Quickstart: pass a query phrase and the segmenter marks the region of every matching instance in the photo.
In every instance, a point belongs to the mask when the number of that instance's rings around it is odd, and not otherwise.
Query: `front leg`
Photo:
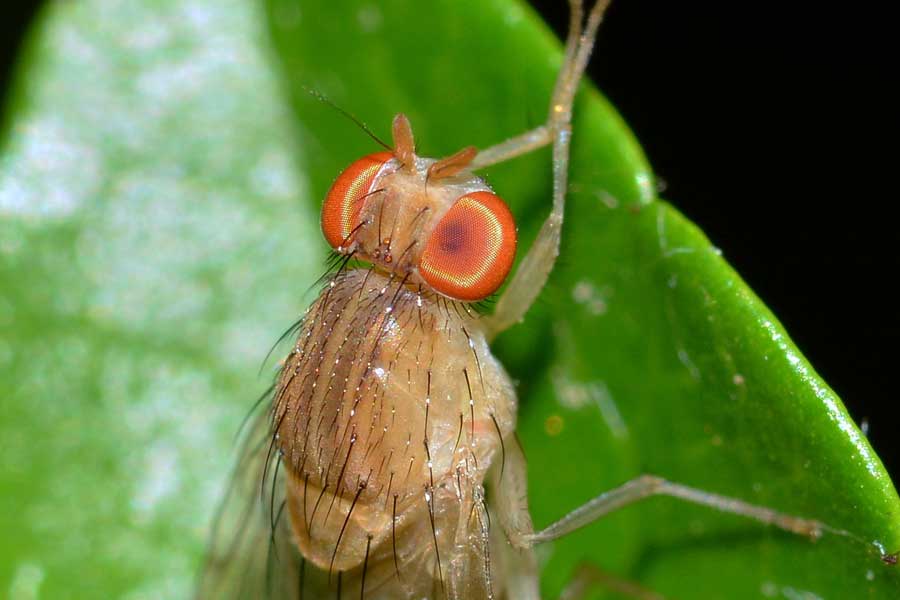
[[[603,14],[608,4],[608,0],[600,0],[593,6],[583,30],[581,26],[582,12],[580,0],[570,0],[571,14],[570,31],[567,41],[565,59],[556,84],[550,105],[547,123],[541,127],[480,153],[473,162],[478,167],[504,160],[551,142],[553,146],[552,170],[553,174],[553,199],[551,213],[543,224],[535,241],[523,259],[513,278],[498,302],[494,314],[486,321],[486,332],[489,339],[511,326],[521,321],[545,284],[558,256],[568,182],[568,168],[570,148],[572,109],[576,90],[588,61]]]

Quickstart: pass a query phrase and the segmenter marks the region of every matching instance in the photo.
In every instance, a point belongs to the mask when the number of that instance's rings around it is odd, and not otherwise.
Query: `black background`
[[[900,331],[893,286],[898,273],[897,192],[898,96],[888,85],[900,83],[895,23],[877,3],[841,4],[839,11],[818,3],[660,2],[617,0],[609,10],[590,69],[591,75],[631,125],[665,187],[663,195],[700,226],[785,325],[795,342],[845,402],[855,420],[867,422],[871,441],[895,479],[900,471],[900,444],[897,439],[896,340]],[[5,7],[0,53],[0,91],[6,88],[16,51],[37,4],[17,1]],[[568,15],[565,0],[531,1],[562,37]]]

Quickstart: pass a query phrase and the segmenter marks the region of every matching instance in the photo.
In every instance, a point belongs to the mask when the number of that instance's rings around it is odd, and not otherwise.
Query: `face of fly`
[[[489,296],[502,284],[512,266],[516,247],[516,230],[513,218],[504,201],[492,192],[485,182],[467,169],[477,151],[470,147],[441,160],[417,157],[414,152],[412,134],[406,116],[398,115],[394,121],[394,150],[369,155],[355,161],[336,179],[323,204],[322,227],[326,239],[337,252],[367,261],[384,271],[392,273],[413,285],[417,284],[454,300],[477,301]]]

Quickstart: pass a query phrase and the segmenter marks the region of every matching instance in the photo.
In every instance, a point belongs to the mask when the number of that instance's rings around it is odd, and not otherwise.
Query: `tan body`
[[[369,590],[390,591],[394,598],[433,597],[442,580],[446,586],[460,586],[459,553],[468,566],[472,553],[484,560],[488,555],[488,529],[483,484],[488,469],[501,452],[503,438],[511,435],[515,426],[515,398],[509,378],[490,352],[477,320],[464,310],[375,269],[356,269],[341,274],[323,292],[307,315],[297,343],[285,363],[276,391],[279,444],[288,478],[288,511],[295,541],[304,557],[322,570],[347,572],[345,581],[360,577],[365,563]]]

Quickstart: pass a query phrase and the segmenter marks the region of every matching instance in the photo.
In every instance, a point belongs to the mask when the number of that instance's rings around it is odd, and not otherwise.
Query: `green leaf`
[[[267,385],[256,369],[269,346],[312,298],[306,291],[321,271],[325,248],[317,227],[319,200],[339,169],[376,146],[363,132],[303,90],[316,89],[387,137],[393,113],[409,114],[422,153],[440,157],[469,144],[486,146],[541,122],[559,59],[558,43],[531,12],[508,0],[453,2],[316,2],[268,0],[262,5],[204,0],[85,2],[48,4],[26,47],[5,113],[0,178],[0,507],[0,590],[13,598],[185,598],[203,550],[208,521],[227,476],[232,434],[253,398]],[[655,196],[652,174],[630,133],[606,101],[586,89],[576,107],[571,189],[561,262],[533,312],[497,342],[498,353],[520,385],[520,433],[530,464],[530,498],[536,525],[544,525],[598,493],[644,471],[826,522],[854,533],[860,540],[827,536],[816,544],[673,500],[651,499],[540,549],[545,596],[554,597],[580,561],[589,561],[676,598],[890,598],[900,593],[900,572],[882,563],[873,543],[900,550],[900,501],[880,463],[831,390],[817,377],[773,317],[695,227]],[[512,205],[526,248],[549,207],[549,153],[540,152],[488,171],[490,183]]]

